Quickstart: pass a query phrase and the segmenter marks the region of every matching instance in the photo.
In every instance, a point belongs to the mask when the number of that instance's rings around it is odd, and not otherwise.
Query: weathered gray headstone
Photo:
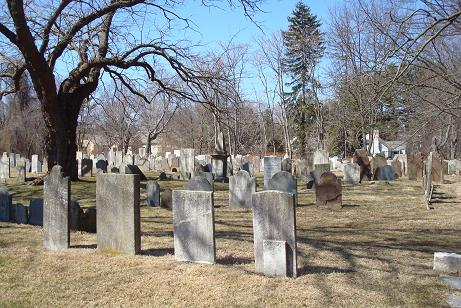
[[[142,172],[149,172],[150,170],[150,165],[149,160],[143,158],[139,160],[137,165]]]
[[[230,177],[229,182],[229,206],[232,208],[251,208],[252,202],[252,195],[256,190],[256,178],[251,176],[247,171],[241,170],[234,175]]]
[[[20,158],[17,162],[16,169],[17,173],[16,178],[16,183],[18,184],[22,184],[26,182],[26,160],[25,162],[24,158]]]
[[[459,174],[461,171],[461,161],[456,159],[452,160],[449,160],[447,164],[448,164],[448,174],[451,175]]]
[[[43,218],[43,222],[44,248],[50,250],[61,250],[69,248],[70,240],[69,218],[70,206],[69,208],[70,196],[70,182],[68,177],[64,177],[61,166],[55,164],[49,174],[44,178],[44,195]]]
[[[184,190],[201,191],[214,191],[213,186],[208,180],[205,176],[193,176],[183,187]]]
[[[194,149],[181,149],[180,151],[179,170],[181,175],[181,179],[184,180],[189,180],[191,176],[192,176],[195,169]]]
[[[389,165],[384,165],[386,166],[379,167],[375,170],[376,174],[376,175],[375,179],[381,181],[391,181],[395,180],[396,176],[396,175],[395,171],[393,167]]]
[[[433,270],[437,272],[448,273],[452,273],[461,272],[461,255],[454,253],[436,252],[434,253]]]
[[[270,240],[285,241],[287,245],[287,276],[296,278],[297,274],[296,222],[295,201],[293,194],[279,191],[264,191],[254,193],[252,197],[253,218],[254,247],[256,271],[264,273],[264,257],[263,240]]]
[[[271,156],[265,156],[263,162],[264,160],[264,189],[267,189],[267,185],[269,181],[273,176],[276,173],[281,171],[281,160],[279,157]]]
[[[277,173],[269,180],[266,191],[267,190],[273,190],[286,192],[291,193],[295,195],[295,201],[297,204],[297,181],[295,177],[293,176],[288,172],[284,171],[281,171]]]
[[[287,277],[288,270],[287,253],[287,246],[285,241],[269,240],[263,240],[263,253],[264,271],[263,271],[266,276],[272,276]]]
[[[133,155],[129,154],[126,154],[123,158],[123,162],[127,164],[128,165],[134,165],[134,159]]]
[[[123,152],[121,151],[116,151],[115,154],[115,167],[120,167],[120,166],[123,162]]]
[[[6,222],[10,221],[10,214],[12,203],[12,197],[8,192],[6,188],[2,187],[0,187],[0,221],[2,221]]]
[[[160,206],[160,186],[157,181],[150,181],[148,182],[147,183],[146,189],[147,199],[147,205],[150,206]]]
[[[168,188],[167,188],[163,190],[160,195],[160,207],[167,209],[172,209],[172,190]]]
[[[43,199],[31,199],[29,205],[29,224],[33,225],[42,226],[43,224]]]
[[[358,184],[360,181],[360,170],[361,170],[359,165],[355,163],[350,163],[345,165],[344,166],[343,170],[344,176],[343,181],[346,183],[354,184]]]
[[[5,183],[10,176],[10,161],[8,156],[6,152],[5,151],[0,159],[0,182],[1,182]]]
[[[140,234],[140,176],[128,174],[124,175],[114,174],[97,174],[96,192],[97,224],[97,243],[98,249],[104,250],[106,249],[125,254],[137,254],[140,250],[141,239]]]
[[[316,150],[314,153],[313,163],[314,165],[319,164],[330,164],[329,159],[329,154],[327,151],[323,150]]]
[[[187,261],[201,263],[215,263],[216,255],[214,229],[214,215],[213,192],[209,191],[199,191],[175,190],[173,193],[173,218],[174,240],[175,258],[179,261]]]
[[[214,184],[213,174],[210,172],[205,172],[195,171],[194,173],[194,177],[196,176],[200,176],[204,177],[208,180],[211,185],[215,185]]]
[[[28,208],[26,207],[22,204],[19,203],[15,205],[15,217],[14,221],[19,224],[27,224],[28,222]]]
[[[38,155],[34,154],[33,156],[32,154],[31,169],[31,173],[37,173],[41,172],[41,163],[38,159]]]

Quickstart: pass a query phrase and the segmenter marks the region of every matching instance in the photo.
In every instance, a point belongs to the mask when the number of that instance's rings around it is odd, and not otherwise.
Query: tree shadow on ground
[[[140,255],[144,255],[155,256],[159,257],[162,256],[170,255],[174,255],[174,248],[169,247],[167,248],[155,248],[143,249],[141,250]]]

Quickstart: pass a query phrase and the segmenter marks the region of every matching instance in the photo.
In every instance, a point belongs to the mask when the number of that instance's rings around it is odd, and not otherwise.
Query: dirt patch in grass
[[[295,279],[268,278],[254,272],[252,213],[248,210],[235,210],[228,207],[227,184],[220,184],[215,194],[217,261],[216,265],[201,265],[174,261],[172,213],[167,210],[142,206],[141,210],[142,236],[142,253],[134,257],[96,251],[96,235],[82,232],[72,232],[71,237],[72,248],[64,252],[48,252],[43,250],[41,228],[0,222],[0,306],[56,306],[60,307],[96,305],[113,306],[308,306],[316,307],[335,306],[361,307],[382,306],[444,306],[448,294],[453,294],[432,270],[432,258],[435,251],[461,252],[460,217],[461,179],[453,177],[448,183],[436,187],[436,198],[433,211],[426,210],[421,193],[421,184],[403,179],[393,182],[376,182],[344,187],[343,195],[344,209],[332,210],[314,205],[315,195],[300,183],[297,213],[298,265],[301,276]],[[95,180],[91,179],[84,182],[72,183],[72,198],[85,206],[95,205]],[[43,187],[20,186],[11,184],[7,186],[14,194],[14,202],[31,198],[41,198]],[[178,181],[162,181],[161,188],[179,188],[185,183]]]

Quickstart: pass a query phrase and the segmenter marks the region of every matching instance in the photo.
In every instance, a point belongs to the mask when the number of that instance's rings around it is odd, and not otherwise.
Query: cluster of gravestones
[[[0,182],[5,183],[11,176],[12,170],[16,170],[16,182],[20,184],[26,182],[26,174],[29,172],[35,174],[48,171],[48,165],[46,159],[44,159],[43,163],[38,160],[38,155],[32,155],[31,160],[24,158],[20,154],[10,153],[3,152],[3,153],[0,159]]]

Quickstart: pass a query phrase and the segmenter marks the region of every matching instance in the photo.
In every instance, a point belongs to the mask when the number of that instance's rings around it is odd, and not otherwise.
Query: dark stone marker
[[[141,247],[140,224],[140,176],[131,174],[100,174],[97,175],[96,190],[97,226],[97,243],[98,249],[107,249],[124,254],[135,254],[139,252]]]
[[[337,179],[336,175],[332,173],[324,173],[321,177],[319,183],[315,186],[316,198],[316,205],[325,205],[329,207],[342,207],[342,188],[341,181]]]
[[[184,190],[201,191],[213,191],[213,185],[209,182],[207,178],[203,176],[193,176],[183,187]]]
[[[28,208],[23,205],[18,203],[17,205],[16,203],[15,216],[15,222],[19,224],[27,224],[28,222]]]
[[[291,173],[292,171],[292,163],[291,159],[287,158],[286,158],[282,160],[281,165],[281,171],[287,171],[285,172]]]
[[[96,166],[97,172],[107,173],[108,167],[108,161],[106,160],[99,160],[96,162]]]
[[[91,177],[92,175],[93,162],[91,159],[87,158],[83,158],[83,159],[78,161],[80,176],[85,177]]]
[[[256,272],[264,273],[264,249],[263,244],[265,240],[285,241],[287,246],[287,254],[286,258],[287,264],[287,276],[296,278],[297,274],[296,220],[296,209],[294,195],[290,193],[275,191],[263,191],[252,194],[254,246]]]
[[[148,206],[160,206],[160,186],[157,181],[149,181],[148,183],[147,181],[146,192],[147,196],[146,200]]]
[[[168,188],[166,188],[160,195],[160,207],[167,209],[172,209],[172,190]]]
[[[376,170],[376,180],[383,181],[391,181],[395,180],[396,176],[396,173],[393,167],[389,165],[386,165],[377,169]]]
[[[97,212],[95,207],[91,207],[80,211],[80,213],[79,230],[91,233],[96,233],[97,231]]]
[[[49,174],[44,178],[44,195],[43,218],[43,222],[44,248],[50,250],[63,250],[69,248],[70,241],[69,222],[69,216],[70,209],[69,205],[70,199],[70,182],[68,177],[64,177],[61,166],[55,164]]]
[[[69,226],[70,230],[76,231],[79,230],[80,222],[80,218],[81,210],[80,206],[78,202],[71,200],[69,206],[70,204],[69,222]]]
[[[33,225],[42,226],[43,224],[43,199],[31,199],[29,205],[29,224]]]
[[[162,181],[163,180],[167,180],[167,176],[165,172],[161,171],[163,172],[160,172],[158,180]]]
[[[12,203],[12,196],[7,192],[6,188],[1,187],[0,190],[0,221],[9,222],[10,220],[10,214]]]
[[[176,190],[173,193],[173,221],[175,258],[179,261],[187,261],[201,263],[215,263],[216,255],[214,229],[214,216],[213,195],[213,191],[198,191]]]

